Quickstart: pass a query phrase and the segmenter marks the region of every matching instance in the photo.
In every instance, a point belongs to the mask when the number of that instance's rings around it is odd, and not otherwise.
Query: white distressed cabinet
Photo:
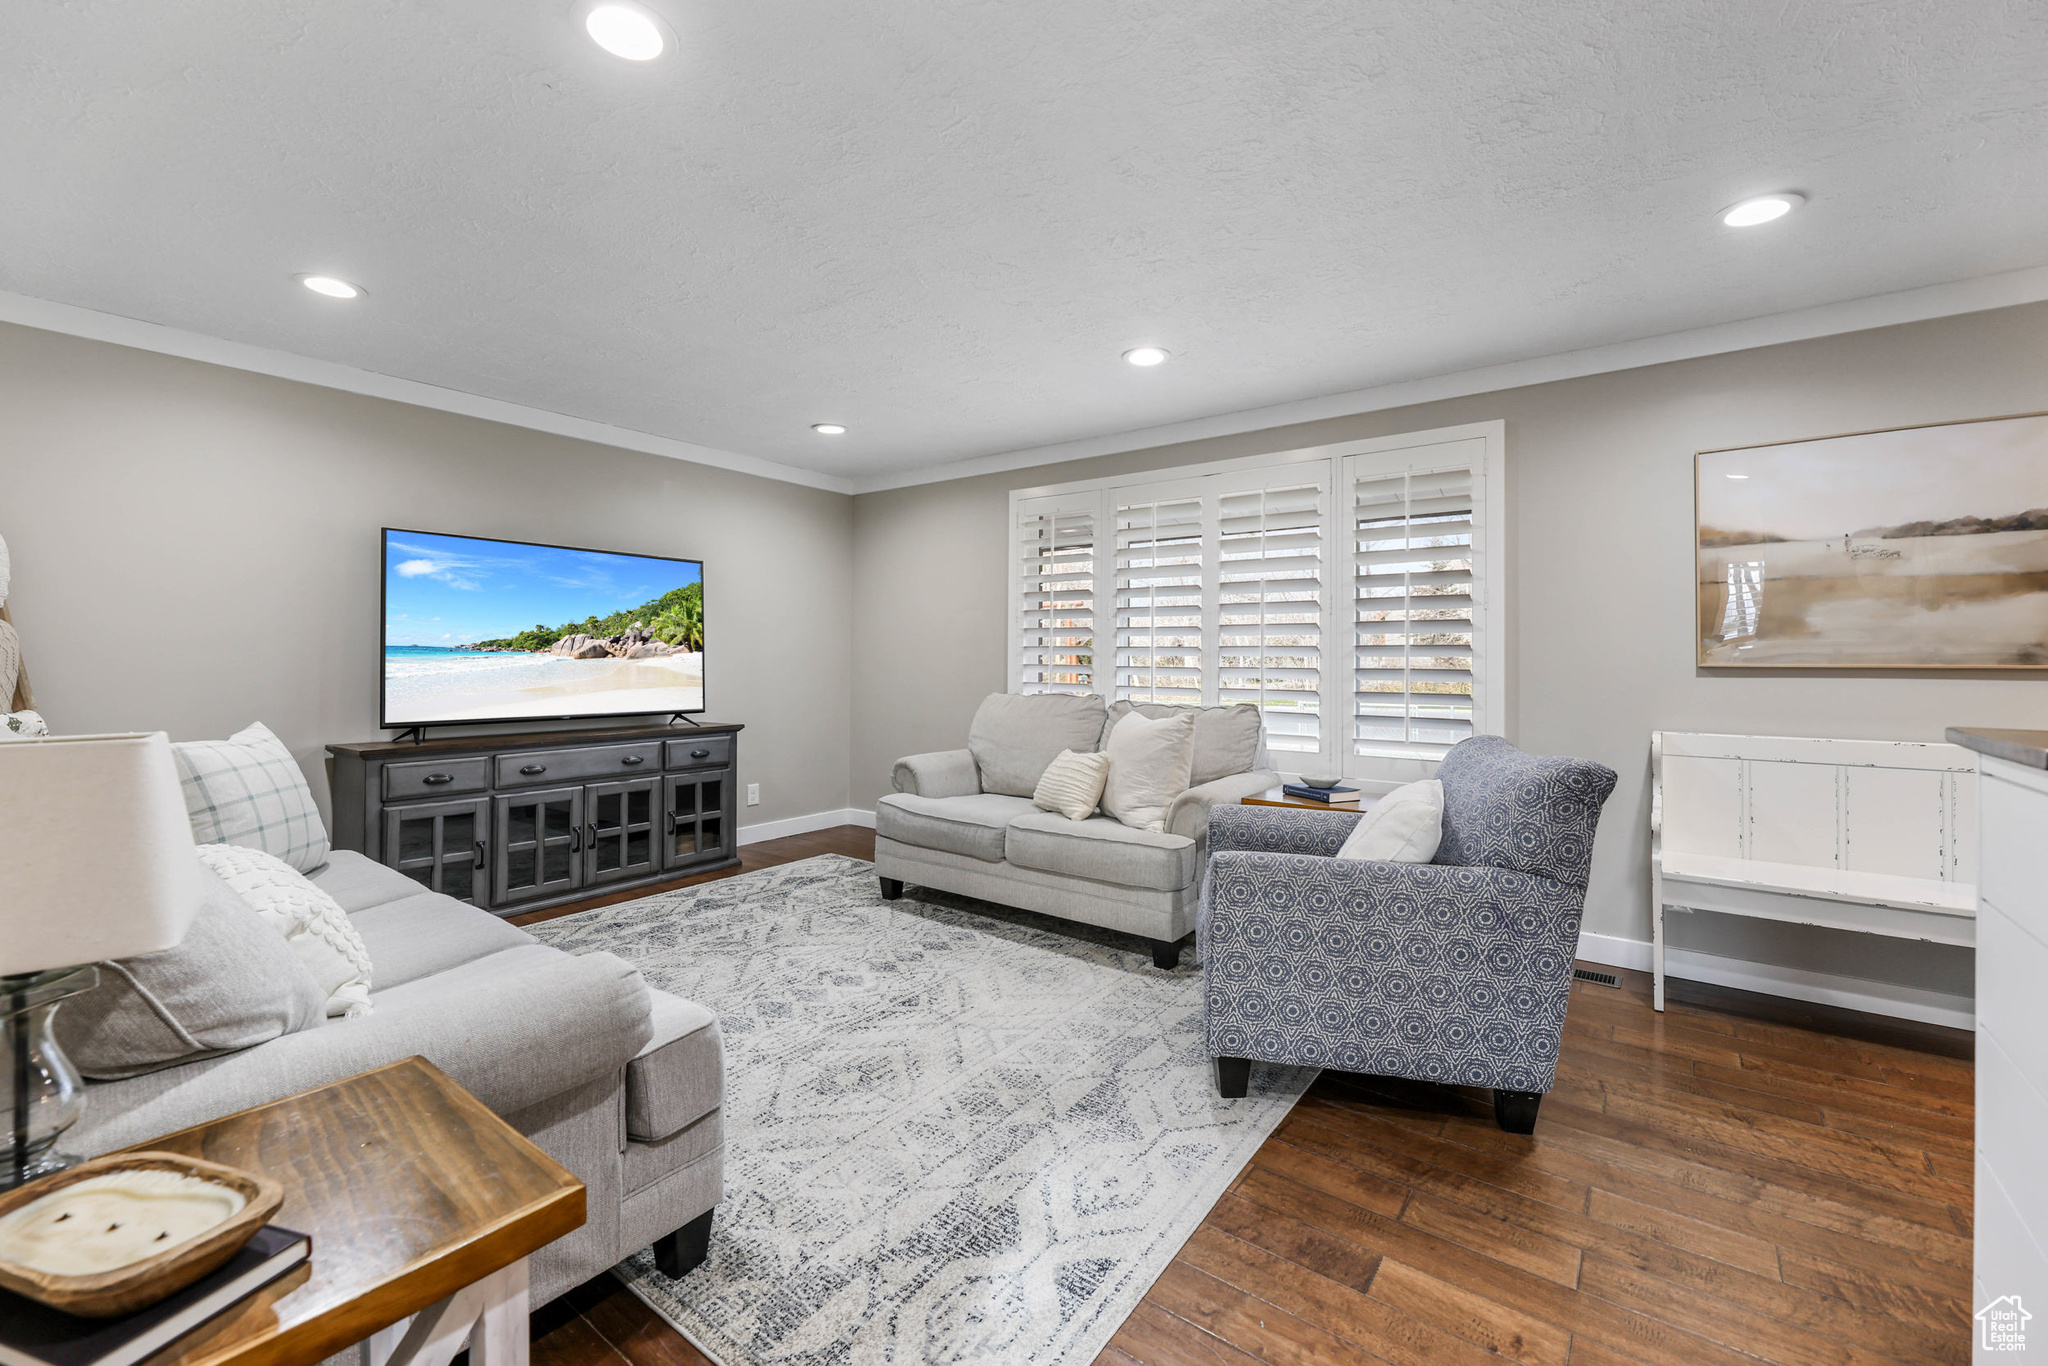
[[[2013,1360],[2017,1353],[1997,1340],[2000,1329],[2020,1331],[2035,1352],[2048,1350],[2048,732],[1952,729],[1946,738],[1979,753],[1980,858],[1976,998],[1976,1109],[1973,1360],[1979,1363]]]

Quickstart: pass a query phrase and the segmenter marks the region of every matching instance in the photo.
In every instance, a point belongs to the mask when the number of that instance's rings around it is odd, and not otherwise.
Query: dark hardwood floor
[[[1650,1010],[1647,977],[1621,971],[1621,987],[1575,984],[1559,1077],[1531,1138],[1500,1133],[1484,1094],[1326,1072],[1219,1202],[1099,1358],[1097,1366],[1243,1366],[1255,1362],[1606,1366],[1632,1361],[1683,1366],[1847,1366],[1968,1361],[1973,1077],[1968,1034],[1685,983],[1665,1015]],[[533,1366],[695,1366],[708,1360],[608,1276],[593,1280],[535,1315]],[[848,827],[747,847],[740,872],[831,851],[871,859],[873,832]],[[649,893],[641,889],[523,918],[544,919]]]

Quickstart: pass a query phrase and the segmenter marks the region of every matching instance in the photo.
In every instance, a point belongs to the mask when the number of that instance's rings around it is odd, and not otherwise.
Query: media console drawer
[[[666,768],[681,769],[729,764],[732,751],[731,736],[719,735],[690,739],[675,739],[667,742]]]
[[[663,768],[660,742],[645,743],[522,752],[497,755],[495,786],[501,789],[657,773]]]
[[[383,768],[383,795],[387,801],[480,792],[489,787],[490,763],[488,758],[467,758],[418,763],[386,764]]]

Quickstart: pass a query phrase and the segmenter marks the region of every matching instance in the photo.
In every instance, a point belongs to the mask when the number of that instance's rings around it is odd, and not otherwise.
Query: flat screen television
[[[704,708],[704,605],[701,561],[385,528],[383,532],[383,640],[380,721],[385,728],[701,712]]]

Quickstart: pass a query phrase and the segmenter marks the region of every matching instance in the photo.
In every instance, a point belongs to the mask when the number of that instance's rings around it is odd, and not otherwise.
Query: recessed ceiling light
[[[579,6],[585,32],[599,46],[616,57],[635,62],[646,62],[661,56],[670,46],[672,33],[660,17],[641,5],[623,0],[600,0],[591,4],[587,2]]]
[[[1726,226],[1737,227],[1753,226],[1773,221],[1784,216],[1804,202],[1804,196],[1789,192],[1762,196],[1743,201],[1723,211],[1720,219]]]
[[[358,286],[333,276],[314,274],[302,274],[295,277],[304,287],[326,297],[345,300],[357,298],[366,292]]]
[[[831,436],[841,435],[846,433],[848,429],[843,425],[835,423],[818,423],[812,425],[812,430],[820,434]]]
[[[1169,353],[1162,348],[1151,346],[1143,346],[1124,352],[1122,358],[1131,365],[1142,367],[1153,367],[1162,364],[1169,359]]]
[[[1745,480],[1749,478],[1748,474],[1730,473],[1725,475],[1725,477],[1732,480]]]

